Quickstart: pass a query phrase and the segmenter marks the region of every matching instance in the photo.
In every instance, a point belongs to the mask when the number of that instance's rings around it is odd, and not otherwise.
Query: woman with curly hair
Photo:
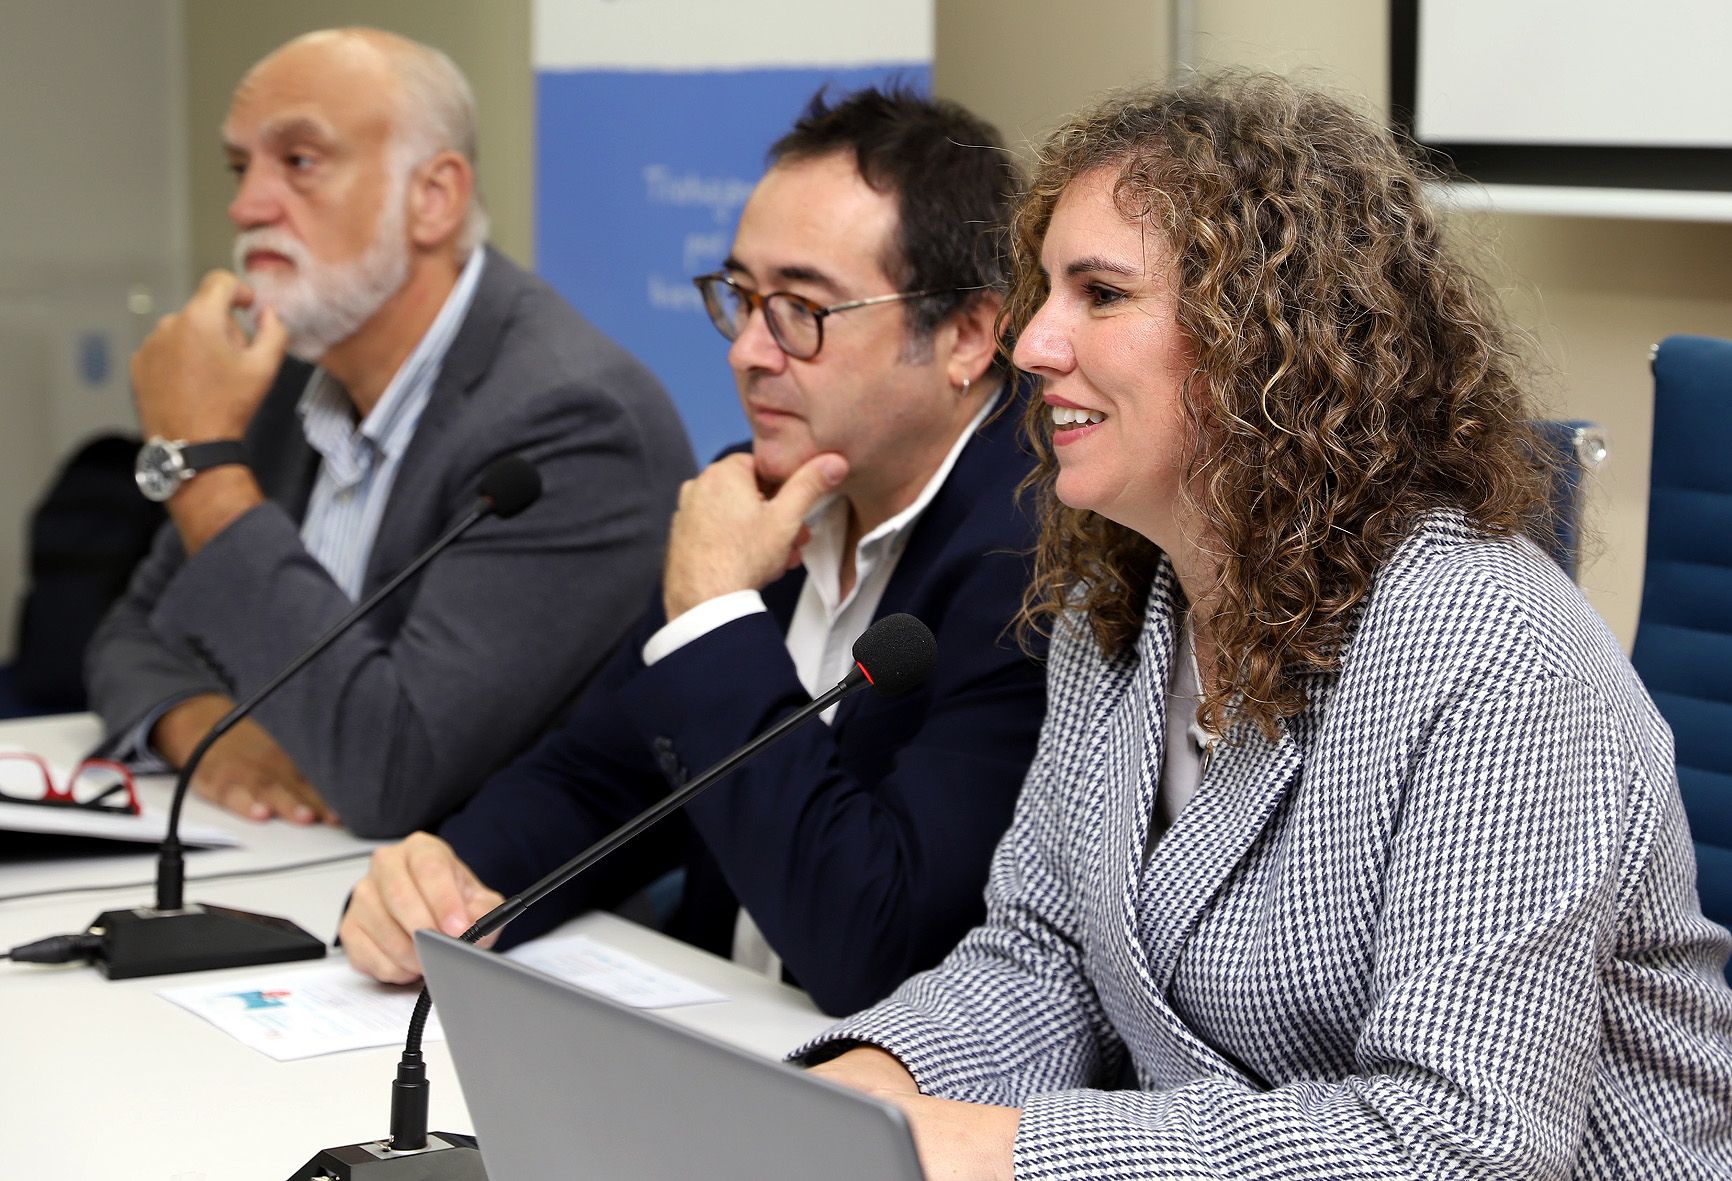
[[[1567,578],[1524,534],[1540,526],[1546,492],[1510,350],[1491,304],[1446,250],[1416,169],[1389,135],[1335,101],[1265,78],[1208,82],[1111,101],[1056,133],[1014,227],[1010,328],[1016,365],[1040,378],[1044,396],[1028,420],[1046,512],[1026,622],[1052,630],[1048,717],[1017,813],[992,865],[987,918],[945,961],[804,1051],[819,1073],[885,1095],[905,1110],[930,1176],[1574,1178],[1732,1176],[1732,992],[1721,975],[1730,939],[1701,915],[1667,730],[1614,639]]]

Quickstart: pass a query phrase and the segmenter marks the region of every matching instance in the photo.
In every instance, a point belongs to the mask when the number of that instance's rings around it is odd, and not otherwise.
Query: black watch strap
[[[233,464],[246,464],[248,460],[246,444],[240,440],[221,440],[188,445],[181,449],[181,456],[189,476],[215,467]]]

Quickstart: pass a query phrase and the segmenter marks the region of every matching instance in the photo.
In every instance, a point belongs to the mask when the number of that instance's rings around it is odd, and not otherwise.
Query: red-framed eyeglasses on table
[[[56,785],[54,772],[45,760],[32,753],[18,751],[0,752],[0,801],[18,804],[72,807],[119,814],[140,815],[141,809],[132,775],[122,764],[108,759],[86,759],[73,768],[62,785]]]

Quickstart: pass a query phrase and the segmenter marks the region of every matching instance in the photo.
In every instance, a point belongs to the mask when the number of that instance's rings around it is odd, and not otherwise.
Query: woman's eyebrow
[[[1100,271],[1130,277],[1138,277],[1143,273],[1141,268],[1128,263],[1109,259],[1102,256],[1089,256],[1072,261],[1065,268],[1065,276],[1072,277],[1086,273]]]

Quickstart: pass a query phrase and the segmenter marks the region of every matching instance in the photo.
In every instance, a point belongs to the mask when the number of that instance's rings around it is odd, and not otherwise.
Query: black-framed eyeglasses
[[[56,785],[51,768],[40,756],[26,752],[0,752],[0,799],[8,803],[73,807],[138,816],[141,811],[132,774],[123,764],[105,759],[86,759],[73,769],[63,786]]]
[[[723,271],[694,277],[693,282],[700,292],[711,321],[724,338],[732,342],[742,334],[753,310],[762,312],[773,340],[789,358],[810,361],[822,349],[824,320],[831,315],[850,310],[935,295],[950,294],[962,289],[934,289],[896,293],[824,306],[802,296],[786,291],[763,293],[741,285]]]

